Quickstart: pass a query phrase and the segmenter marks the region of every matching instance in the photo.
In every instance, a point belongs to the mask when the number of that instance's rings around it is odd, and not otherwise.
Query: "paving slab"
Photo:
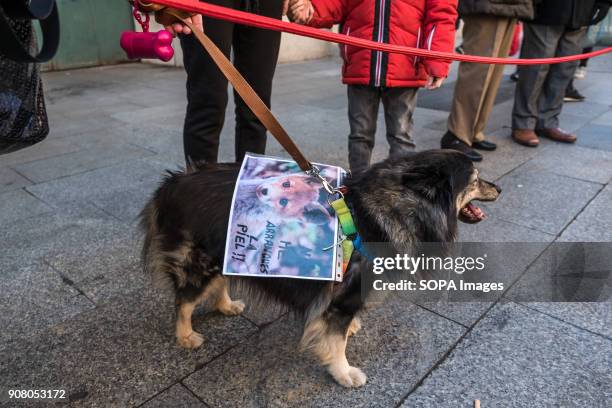
[[[611,109],[609,105],[608,107],[608,111],[599,116],[591,122],[592,124],[597,125],[608,126],[612,126],[612,107]]]
[[[59,204],[68,201],[83,201],[90,197],[105,194],[112,194],[120,191],[124,191],[139,185],[150,185],[152,191],[159,181],[164,170],[165,166],[158,162],[142,160],[133,160],[133,161],[54,180],[28,187],[28,191],[48,203]]]
[[[594,123],[604,114],[610,111],[611,107],[610,105],[605,103],[601,103],[594,99],[589,97],[586,101],[575,103],[564,103],[563,108],[563,114],[570,114],[574,116],[581,116],[589,119]]]
[[[530,267],[521,278],[504,296],[512,300],[548,314],[569,323],[603,335],[612,338],[612,261],[612,243],[582,243],[554,242]]]
[[[580,128],[577,132],[578,139],[577,144],[581,146],[604,150],[608,151],[612,151],[612,125],[588,124]]]
[[[605,302],[521,302],[522,305],[550,316],[562,321],[605,337],[612,341],[612,304],[609,300]]]
[[[483,162],[474,163],[481,173],[482,177],[491,181],[495,181],[506,174],[525,163],[538,154],[538,150],[519,145],[512,140],[510,136],[512,130],[503,128],[492,132],[487,135],[487,139],[497,144],[497,150],[490,152],[480,152],[483,156]],[[541,146],[540,150],[549,147],[547,146]]]
[[[591,119],[587,117],[580,115],[575,115],[567,113],[563,113],[559,118],[559,127],[563,129],[568,132],[573,132],[571,133],[577,132],[583,127],[589,124]]]
[[[75,288],[66,284],[61,276],[54,270],[43,262],[22,257],[20,263],[5,269],[7,265],[3,262],[0,284],[0,303],[2,311],[0,315],[0,325],[4,328],[0,333],[0,349],[8,349],[9,345],[24,338],[30,338],[50,326],[70,318],[85,310],[93,309],[93,303],[79,293]]]
[[[90,245],[70,248],[57,252],[45,255],[45,261],[67,278],[83,293],[96,304],[120,295],[126,295],[135,290],[145,286],[146,280],[140,260],[140,245],[135,231],[129,229],[129,233],[122,232],[119,236],[100,236],[98,240]]]
[[[141,109],[146,105],[131,102],[124,99],[123,96],[128,93],[141,88],[114,86],[110,85],[100,89],[92,89],[84,90],[82,94],[74,95],[56,100],[48,106],[48,114],[53,115],[59,113],[69,120],[74,121],[94,116],[101,116],[108,117],[120,112]]]
[[[467,224],[459,223],[459,229],[458,240],[464,242],[521,242],[525,243],[530,242],[550,242],[556,239],[554,235],[541,232],[515,223],[502,220],[494,216],[488,215],[486,219],[477,224]],[[503,192],[500,201],[504,199]],[[497,205],[494,202],[491,206]]]
[[[14,170],[10,168],[6,167],[0,167],[0,194],[6,192],[19,189],[28,185],[32,184],[31,181],[21,175]]]
[[[88,148],[79,151],[23,164],[16,165],[15,169],[34,182],[39,183],[80,173],[143,157],[152,155],[153,153],[149,151],[127,143],[111,144],[102,142]]]
[[[52,208],[44,202],[22,189],[18,189],[0,194],[0,225],[5,224],[30,217],[50,212]]]
[[[609,81],[609,72],[605,73],[597,73],[597,75],[593,72],[591,72],[591,84],[584,88],[584,93],[587,98],[592,101],[595,101],[602,104],[606,104],[612,106],[612,96],[609,91],[608,86],[601,86],[601,84],[597,84],[597,76],[603,80],[601,82]]]
[[[171,164],[171,168],[176,168],[184,165],[183,139],[182,124],[184,113],[181,116],[181,126],[172,126],[172,124],[157,125],[149,122],[145,124],[131,124],[125,127],[116,129],[115,132],[125,141],[156,153],[159,160],[164,160]]]
[[[588,205],[568,227],[563,232],[559,239],[561,241],[570,241],[587,242],[591,241],[608,242],[612,242],[612,215],[610,208],[612,201],[612,187],[609,183]]]
[[[546,249],[549,245],[548,241],[536,242],[516,242],[472,244],[463,251],[462,255],[472,254],[485,257],[485,268],[481,271],[472,271],[461,276],[450,276],[458,285],[457,279],[467,282],[474,282],[503,284],[504,290],[486,293],[476,292],[437,292],[419,299],[418,304],[431,311],[448,318],[465,326],[471,326],[488,311],[491,306],[499,300],[502,296],[525,272],[531,263],[535,261]]]
[[[554,144],[539,152],[535,158],[527,163],[522,170],[525,171],[533,171],[544,170],[551,173],[592,182],[603,184],[608,183],[612,177],[612,151],[599,150],[577,146],[561,144]]]
[[[479,399],[482,406],[523,407],[528,406],[592,406],[603,407],[612,405],[612,374],[609,368],[612,364],[612,342],[608,340],[513,303],[506,303],[495,306],[462,341],[451,353],[446,360],[427,377],[421,386],[404,401],[403,407],[428,407],[473,406],[474,400]]]
[[[47,158],[72,152],[79,150],[82,147],[69,138],[47,138],[42,141],[34,145],[24,149],[4,155],[0,158],[0,162],[3,165],[10,166]]]
[[[285,318],[267,327],[243,345],[233,349],[184,380],[183,384],[189,388],[209,406],[235,406],[244,407],[267,406],[303,406],[306,400],[310,406],[338,407],[343,406],[392,406],[398,403],[409,389],[414,386],[427,371],[442,355],[443,351],[459,338],[464,329],[460,326],[415,306],[398,297],[388,303],[367,311],[364,315],[362,330],[349,339],[347,357],[351,364],[361,367],[369,378],[367,384],[359,389],[347,390],[338,385],[311,357],[301,354],[296,350],[301,329],[295,321]]]
[[[7,224],[0,228],[0,240],[5,251],[0,259],[0,268],[10,267],[26,260],[36,260],[56,251],[62,251],[72,249],[79,249],[93,245],[99,240],[103,240],[118,236],[126,233],[126,227],[94,207],[75,203],[66,202],[60,211],[56,210],[42,215],[34,216]],[[71,204],[76,207],[70,208]]]
[[[207,407],[186,388],[180,384],[176,384],[159,394],[141,406],[143,408],[165,408],[169,407],[178,408]]]
[[[126,229],[93,207],[76,205],[71,209],[65,206],[60,213],[52,212],[12,222],[0,228],[0,241],[3,245],[0,261],[0,301],[4,312],[0,319],[5,329],[0,336],[4,340],[14,340],[24,336],[32,336],[51,325],[61,322],[83,311],[93,307],[93,302],[85,296],[69,277],[49,265],[44,258],[57,252],[73,251],[78,252],[86,248],[91,248],[100,242],[108,243],[110,238],[123,233]]]
[[[59,138],[81,134],[86,134],[92,131],[107,129],[120,126],[125,126],[126,123],[113,118],[109,116],[99,115],[101,116],[90,116],[76,120],[71,120],[63,115],[49,115],[49,124],[50,130],[48,138]]]
[[[561,176],[545,171],[532,171],[528,169],[519,168],[496,181],[503,188],[502,199],[494,203],[487,203],[482,205],[489,217],[506,220],[550,234],[559,234],[601,189],[601,185]],[[559,197],[563,197],[561,203]]]
[[[224,352],[253,330],[253,326],[241,317],[211,319],[197,324],[198,329],[210,327],[210,333],[206,335],[207,347],[195,352],[180,349],[174,342],[173,333],[160,334],[151,323],[151,315],[141,313],[142,298],[136,294],[128,298],[120,298],[92,311],[83,313],[69,321],[52,327],[39,336],[25,339],[5,358],[0,370],[0,389],[15,388],[44,388],[65,389],[73,405],[91,407],[128,406],[141,404],[175,383],[181,378],[194,370],[196,366]]]

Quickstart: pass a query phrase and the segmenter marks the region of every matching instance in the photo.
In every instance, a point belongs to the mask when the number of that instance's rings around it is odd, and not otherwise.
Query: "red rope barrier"
[[[425,50],[417,48],[375,42],[370,40],[362,39],[310,27],[282,21],[276,19],[222,7],[195,0],[148,0],[151,2],[169,7],[203,15],[208,17],[261,28],[285,32],[340,44],[344,44],[379,51],[446,60],[490,64],[523,65],[554,64],[590,58],[612,52],[612,46],[588,53],[555,58],[521,59],[486,57]]]

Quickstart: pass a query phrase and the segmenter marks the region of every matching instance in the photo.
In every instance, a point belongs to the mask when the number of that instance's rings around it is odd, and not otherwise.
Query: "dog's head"
[[[266,179],[259,184],[256,189],[256,195],[259,200],[265,204],[274,208],[276,212],[288,217],[303,218],[315,222],[327,219],[329,215],[323,206],[318,205],[319,191],[323,185],[314,178],[301,174],[293,174]]]
[[[468,223],[476,223],[481,221],[485,218],[485,214],[479,207],[475,205],[473,201],[495,201],[501,192],[501,188],[494,184],[481,178],[478,171],[470,160],[462,153],[452,150],[431,150],[418,153],[407,157],[405,162],[407,172],[404,176],[405,185],[414,191],[421,192],[435,204],[439,204],[446,207],[451,203],[454,214],[460,221]]]
[[[347,181],[349,191],[354,190],[357,197],[353,201],[354,207],[359,210],[358,217],[363,229],[375,231],[368,239],[381,241],[390,240],[396,244],[415,242],[450,242],[455,238],[457,219],[469,223],[479,222],[485,218],[484,212],[475,205],[473,201],[495,201],[502,190],[495,185],[480,178],[478,171],[464,154],[453,150],[430,150],[399,157],[391,158],[374,165],[368,170]]]

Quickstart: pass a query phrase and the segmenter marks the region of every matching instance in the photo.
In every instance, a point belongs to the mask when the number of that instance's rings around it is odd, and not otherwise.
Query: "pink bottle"
[[[149,58],[147,59],[156,58],[166,62],[173,58],[174,52],[172,45],[173,36],[168,30],[161,30],[157,32],[139,32],[127,31],[122,33],[120,41],[120,45],[127,54],[128,58],[132,59]]]

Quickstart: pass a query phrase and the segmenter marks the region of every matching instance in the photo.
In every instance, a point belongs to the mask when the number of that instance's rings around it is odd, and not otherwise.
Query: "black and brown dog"
[[[239,164],[205,164],[185,172],[170,173],[143,210],[140,220],[145,234],[143,257],[145,268],[155,279],[169,283],[176,295],[177,310],[176,335],[178,343],[183,347],[196,348],[203,344],[203,336],[192,329],[191,319],[194,308],[205,300],[212,302],[220,312],[229,315],[241,314],[245,303],[230,299],[227,282],[237,279],[261,300],[284,304],[304,316],[305,328],[301,343],[303,347],[312,350],[337,382],[348,387],[357,387],[366,383],[366,376],[360,369],[349,365],[345,353],[347,337],[361,328],[357,315],[363,309],[365,300],[361,288],[362,275],[371,271],[368,261],[358,253],[354,253],[342,283],[278,278],[226,278],[221,273],[232,196],[239,171]],[[471,161],[464,154],[450,150],[432,150],[397,158],[391,158],[374,165],[366,171],[344,180],[349,192],[345,199],[352,209],[359,233],[365,242],[386,242],[399,250],[417,242],[451,242],[455,239],[458,219],[470,223],[481,221],[485,214],[472,201],[495,201],[501,192],[497,186],[480,178]]]

